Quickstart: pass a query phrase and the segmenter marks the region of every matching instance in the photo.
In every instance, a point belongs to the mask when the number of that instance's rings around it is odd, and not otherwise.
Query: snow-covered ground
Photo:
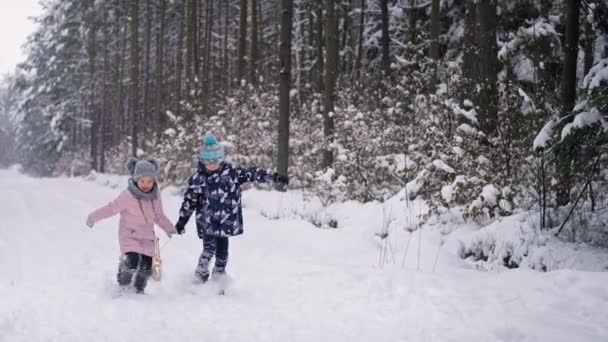
[[[437,249],[442,238],[440,230],[423,232],[418,252],[418,233],[395,233],[402,217],[397,216],[390,235],[391,246],[385,265],[379,268],[380,241],[372,236],[382,229],[382,207],[347,203],[336,206],[331,214],[339,219],[339,229],[318,229],[302,217],[315,212],[302,202],[298,193],[286,194],[253,190],[245,193],[245,235],[231,239],[229,271],[234,279],[226,296],[218,296],[211,288],[193,284],[192,274],[201,246],[191,221],[186,235],[175,237],[162,249],[164,278],[160,283],[151,282],[145,295],[130,294],[114,298],[114,281],[118,257],[117,218],[106,220],[91,229],[84,225],[86,214],[116,196],[119,190],[82,179],[34,179],[6,170],[0,174],[0,341],[381,341],[608,341],[608,273],[565,270],[544,273],[522,269],[502,272],[481,272],[470,269],[448,248]],[[170,218],[175,219],[181,199],[164,189],[165,207]],[[409,237],[408,253],[403,267],[403,256]]]

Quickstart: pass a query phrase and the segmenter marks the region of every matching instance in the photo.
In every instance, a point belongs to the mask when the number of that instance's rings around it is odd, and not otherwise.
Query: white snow
[[[585,77],[583,82],[585,89],[587,87],[589,92],[595,88],[600,86],[601,82],[608,82],[608,58],[605,59],[600,60],[597,64],[593,66]]]
[[[492,184],[488,184],[488,185],[483,186],[481,196],[484,200],[484,201],[493,205],[497,204],[498,202],[498,198],[501,194],[501,192]]]
[[[562,242],[554,236],[552,231],[539,231],[534,221],[537,217],[532,217],[527,213],[521,213],[499,220],[479,230],[469,230],[463,229],[452,234],[447,242],[447,249],[454,253],[483,255],[487,258],[486,262],[468,260],[476,267],[491,271],[505,270],[504,262],[506,258],[518,264],[523,268],[540,270],[545,269],[549,271],[569,269],[575,269],[589,271],[608,271],[608,253],[598,253],[597,249],[590,248],[584,244],[570,244]],[[608,310],[608,306],[602,310]]]
[[[608,129],[608,124],[596,108],[592,108],[591,110],[576,114],[573,121],[564,126],[562,130],[561,135],[562,140],[568,136],[572,131],[574,129],[579,129],[593,125],[599,123],[604,129]]]
[[[517,80],[524,81],[533,82],[535,81],[534,76],[534,67],[533,63],[531,59],[523,56],[517,56],[515,66],[513,71],[515,75]]]
[[[451,108],[455,115],[460,115],[465,117],[470,123],[474,124],[478,124],[477,114],[474,108],[468,109],[470,110],[466,110],[462,109],[457,103],[452,102],[448,104]],[[473,103],[469,100],[465,100],[463,105],[472,107]]]
[[[533,143],[533,146],[535,150],[545,148],[550,141],[554,131],[555,121],[554,119],[550,119],[543,127],[536,137]]]
[[[175,137],[177,133],[175,129],[171,128],[169,128],[164,131],[164,134],[169,136],[171,137]]]
[[[415,198],[424,184],[425,178],[429,175],[429,171],[425,169],[423,169],[417,174],[416,178],[415,178],[406,184],[407,196],[407,197],[411,198]]]
[[[319,208],[318,201],[306,202],[298,191],[285,193],[251,190],[244,192],[245,235],[231,239],[229,272],[234,280],[225,296],[217,296],[210,288],[192,283],[192,273],[201,248],[192,219],[184,236],[173,237],[163,249],[163,281],[149,283],[146,296],[131,294],[112,299],[118,258],[117,233],[118,217],[103,221],[91,229],[83,224],[87,213],[115,197],[127,179],[121,176],[94,175],[91,179],[35,179],[24,176],[13,170],[0,171],[0,271],[0,341],[407,341],[606,341],[608,337],[608,273],[565,270],[544,273],[521,269],[502,272],[479,272],[456,256],[457,250],[467,239],[467,229],[463,228],[445,238],[441,232],[457,222],[407,232],[404,228],[417,227],[416,214],[423,209],[420,202],[403,201],[404,191],[385,203],[393,216],[386,241],[373,237],[382,226],[382,204],[347,202],[331,206],[330,212],[340,223],[340,229],[317,229],[303,217]],[[164,189],[165,212],[175,220],[181,198]],[[379,268],[378,257],[383,242],[388,242],[387,263]],[[267,218],[270,211],[276,212],[276,219]],[[120,185],[119,190],[99,185]],[[161,245],[167,241],[160,233]]]
[[[467,124],[464,123],[457,127],[457,130],[458,132],[470,135],[477,135],[479,131],[471,126]]]
[[[454,187],[451,185],[444,185],[441,190],[441,194],[443,199],[446,203],[450,203],[452,200],[454,192]]]
[[[444,171],[448,173],[455,173],[455,170],[444,162],[443,160],[437,159],[433,161],[433,165],[437,168]]]
[[[533,113],[536,109],[534,103],[530,97],[520,88],[518,88],[518,93],[522,98],[522,102],[521,109],[523,114],[528,114]]]
[[[457,146],[453,146],[452,149],[457,156],[461,156],[464,155],[465,151],[461,148]]]

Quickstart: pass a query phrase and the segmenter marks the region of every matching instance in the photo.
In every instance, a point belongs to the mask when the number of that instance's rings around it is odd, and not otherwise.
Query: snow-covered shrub
[[[514,194],[509,178],[501,178],[500,168],[496,166],[498,157],[487,137],[477,127],[478,123],[477,114],[471,103],[467,101],[463,107],[456,102],[436,96],[431,96],[425,111],[418,112],[418,117],[422,118],[420,122],[425,139],[414,134],[414,139],[425,143],[412,144],[410,153],[415,164],[418,165],[417,174],[408,185],[409,197],[423,196],[430,210],[422,217],[427,221],[431,215],[443,215],[453,208],[459,208],[464,220],[478,219],[483,220],[499,216],[509,215],[514,209]]]
[[[562,224],[567,218],[562,218],[557,224],[566,227],[570,232],[565,234],[574,240],[598,244],[605,244],[606,238],[601,236],[607,234],[606,227],[596,223],[595,217],[601,214],[601,209],[608,201],[606,195],[608,175],[604,171],[608,166],[605,156],[608,145],[608,115],[605,110],[608,106],[608,59],[602,59],[592,68],[584,79],[585,94],[570,114],[559,119],[555,118],[547,122],[537,136],[534,147],[543,151],[543,156],[549,164],[547,172],[552,180],[549,184],[549,191],[554,192],[557,199],[553,202],[548,202],[548,208],[559,212],[562,205],[577,212],[577,215],[572,215],[566,225]]]
[[[551,231],[541,231],[536,224],[536,220],[530,212],[524,212],[502,219],[471,233],[458,232],[449,237],[448,245],[454,252],[477,268],[483,270],[499,270],[507,268],[524,268],[542,271],[549,271],[574,268],[592,271],[604,271],[608,265],[608,254],[598,252],[583,243],[572,244],[563,242],[556,238]]]

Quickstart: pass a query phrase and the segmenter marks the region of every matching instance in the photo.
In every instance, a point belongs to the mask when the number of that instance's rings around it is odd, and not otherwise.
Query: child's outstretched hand
[[[282,175],[278,173],[275,173],[273,176],[273,181],[276,183],[287,186],[289,184],[289,180],[287,176]]]
[[[175,225],[175,230],[178,235],[181,235],[185,233],[185,226],[179,222]]]
[[[166,234],[168,238],[173,238],[171,237],[177,233],[179,232],[175,229],[177,228],[172,228],[171,230],[167,231],[165,231]]]
[[[90,228],[91,228],[95,225],[94,224],[91,220],[87,219],[86,221],[86,225]]]

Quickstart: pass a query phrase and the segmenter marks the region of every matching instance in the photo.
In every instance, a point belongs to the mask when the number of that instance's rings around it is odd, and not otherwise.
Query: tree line
[[[602,157],[595,168],[595,158],[605,150],[605,134],[598,130],[606,118],[605,80],[599,78],[607,56],[607,6],[606,1],[490,0],[469,1],[461,0],[173,0],[48,0],[27,46],[28,58],[10,78],[10,91],[20,99],[13,106],[18,157],[25,167],[40,174],[116,171],[127,155],[152,154],[162,158],[166,179],[178,182],[189,170],[193,150],[206,130],[223,135],[235,161],[259,163],[295,177],[295,185],[318,192],[329,202],[343,198],[380,201],[402,189],[429,202],[429,215],[464,205],[463,217],[506,215],[529,202],[557,208],[572,204],[581,192],[598,201],[597,188],[606,184],[597,170],[606,165]],[[498,200],[491,200],[486,193],[496,192]]]

